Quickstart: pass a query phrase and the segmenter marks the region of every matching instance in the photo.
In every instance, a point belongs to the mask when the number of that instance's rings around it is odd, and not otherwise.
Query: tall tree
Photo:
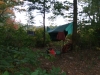
[[[43,6],[44,6],[43,10],[44,8],[43,12],[44,16],[43,17],[43,21],[44,29],[44,33],[43,37],[44,37],[43,45],[45,46],[45,37],[46,39],[45,32],[45,0],[44,1]]]
[[[3,0],[1,1],[0,2],[0,23],[5,23],[7,21],[8,24],[8,17],[9,18],[12,18],[13,15],[14,17],[13,6],[17,3],[16,0]],[[10,20],[12,19],[9,19]]]
[[[99,26],[100,20],[100,0],[79,0],[85,2],[86,6],[83,7],[83,13],[85,13],[85,15],[88,19],[89,17],[88,22],[91,22],[91,26],[92,25],[98,24]]]
[[[73,4],[74,8],[73,13],[74,13],[73,22],[73,34],[72,38],[73,44],[73,50],[76,45],[77,41],[77,0],[73,0]]]
[[[67,1],[64,3],[58,2],[60,1],[52,0],[27,0],[33,3],[30,5],[28,9],[29,9],[28,12],[36,10],[39,10],[39,14],[40,12],[43,16],[43,20],[44,34],[43,33],[44,41],[44,45],[45,43],[45,14],[51,12],[53,12],[53,14],[58,15],[63,15],[64,14],[63,10],[68,10],[68,6],[64,4],[68,2]]]

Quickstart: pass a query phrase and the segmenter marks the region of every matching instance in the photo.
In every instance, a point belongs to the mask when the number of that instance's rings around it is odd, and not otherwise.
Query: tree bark
[[[73,0],[73,8],[74,6],[73,13],[74,11],[73,18],[73,31],[72,40],[73,44],[73,48],[74,50],[77,44],[77,0]]]
[[[43,13],[44,17],[43,15],[43,23],[44,31],[43,38],[44,38],[43,42],[43,46],[45,46],[45,0],[44,0],[43,7],[44,5]]]

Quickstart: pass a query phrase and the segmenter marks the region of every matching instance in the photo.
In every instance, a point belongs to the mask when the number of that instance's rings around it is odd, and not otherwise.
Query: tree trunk
[[[43,23],[44,31],[43,38],[44,38],[43,42],[43,46],[45,46],[45,0],[44,0],[43,7],[44,5],[43,16],[44,14],[43,19]]]
[[[73,0],[73,7],[74,5],[73,13],[74,11],[73,18],[73,33],[72,38],[73,44],[73,48],[74,50],[77,44],[77,0]]]

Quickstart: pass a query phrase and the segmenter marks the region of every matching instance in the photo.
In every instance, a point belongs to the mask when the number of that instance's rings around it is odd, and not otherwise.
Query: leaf
[[[19,74],[22,75],[24,74]]]
[[[32,72],[32,74],[30,75],[38,75],[39,70],[34,71],[36,72]]]
[[[8,71],[6,71],[1,75],[9,75]]]

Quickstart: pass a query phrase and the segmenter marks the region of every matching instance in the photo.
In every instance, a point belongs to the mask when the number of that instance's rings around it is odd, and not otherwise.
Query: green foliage
[[[43,28],[38,28],[37,30],[36,28],[35,35],[35,39],[37,48],[38,47],[42,47],[43,45],[43,40],[44,36],[43,38],[44,31]],[[45,44],[48,44],[50,41],[50,37],[48,33],[46,31],[45,33],[45,37],[46,35],[45,40]]]
[[[95,41],[97,46],[100,46],[100,26],[98,25],[94,30],[93,36],[94,35],[96,40]]]
[[[28,35],[27,33],[22,27],[17,30],[13,29],[15,28],[5,26],[1,26],[0,29],[0,33],[1,31],[0,36],[0,45],[9,46],[18,47],[22,47],[22,46],[26,47],[33,46],[34,48],[35,42],[32,41],[34,41],[34,37]],[[5,44],[5,42],[6,42],[6,43]]]
[[[33,72],[31,72],[27,75],[66,75],[66,73],[65,72],[61,72],[61,70],[62,69],[58,68],[53,67],[50,72],[45,71],[47,70],[43,70],[40,68],[37,69]],[[9,75],[8,71],[6,71],[1,75]],[[20,73],[18,74],[17,75],[25,75]],[[13,74],[15,75],[17,74]]]
[[[44,54],[42,55],[46,58],[44,59],[47,59],[51,62],[57,60],[54,58],[56,57],[50,54]]]
[[[31,72],[31,69],[28,67],[24,65],[29,64],[35,67],[35,66],[39,66],[38,63],[39,65],[39,60],[36,60],[42,55],[43,57],[44,53],[43,55],[40,51],[36,50],[38,51],[32,51],[34,50],[30,49],[31,46],[31,48],[37,46],[37,45],[40,46],[42,45],[43,39],[43,29],[41,28],[36,30],[35,36],[32,36],[28,35],[26,31],[21,27],[17,30],[16,30],[12,27],[5,25],[4,26],[0,26],[0,74],[3,73],[2,75],[26,75],[24,74],[28,75],[32,75],[36,74],[41,75],[39,74],[44,75],[53,75],[53,71],[53,69],[50,74],[45,71],[41,69],[36,70],[35,72]],[[46,32],[46,44],[50,42],[50,38],[48,34]],[[55,73],[54,74],[59,75],[57,74],[56,73],[59,73],[57,72]],[[50,58],[51,60],[53,59],[51,58]],[[61,75],[63,75],[62,73]]]
[[[87,18],[88,17],[90,18],[87,20],[91,21],[91,25],[94,25],[94,23],[100,23],[100,14],[98,13],[100,13],[99,9],[100,5],[100,0],[81,0],[86,3],[88,4],[84,7],[83,8],[83,13],[85,13]]]
[[[66,73],[65,72],[61,73],[61,69],[59,68],[57,68],[53,67],[49,73],[45,70],[43,70],[40,68],[36,70],[34,70],[36,71],[31,74],[32,75],[66,75]]]
[[[1,75],[9,75],[9,73],[10,72],[6,71]]]
[[[11,18],[9,17],[14,16],[13,11],[12,12],[10,8],[13,8],[14,5],[17,5],[17,2],[14,0],[0,0],[0,23],[5,23],[7,18]]]
[[[82,48],[91,48],[98,45],[99,41],[99,39],[97,39],[100,35],[99,36],[99,31],[96,30],[99,29],[94,26],[85,26],[85,28],[82,28],[80,32],[77,34],[79,35],[78,39],[79,37],[78,42],[80,42],[79,45],[81,45]]]
[[[20,49],[13,47],[9,47],[1,46],[0,49],[0,54],[1,52],[0,59],[0,70],[3,70],[1,71],[5,70],[9,70],[11,68],[19,67],[19,69],[21,65],[27,63],[29,63],[35,66],[37,66],[37,64],[38,60],[37,60],[39,57],[40,56],[37,51],[33,52],[33,51],[29,49],[24,47],[25,48],[20,48]]]

